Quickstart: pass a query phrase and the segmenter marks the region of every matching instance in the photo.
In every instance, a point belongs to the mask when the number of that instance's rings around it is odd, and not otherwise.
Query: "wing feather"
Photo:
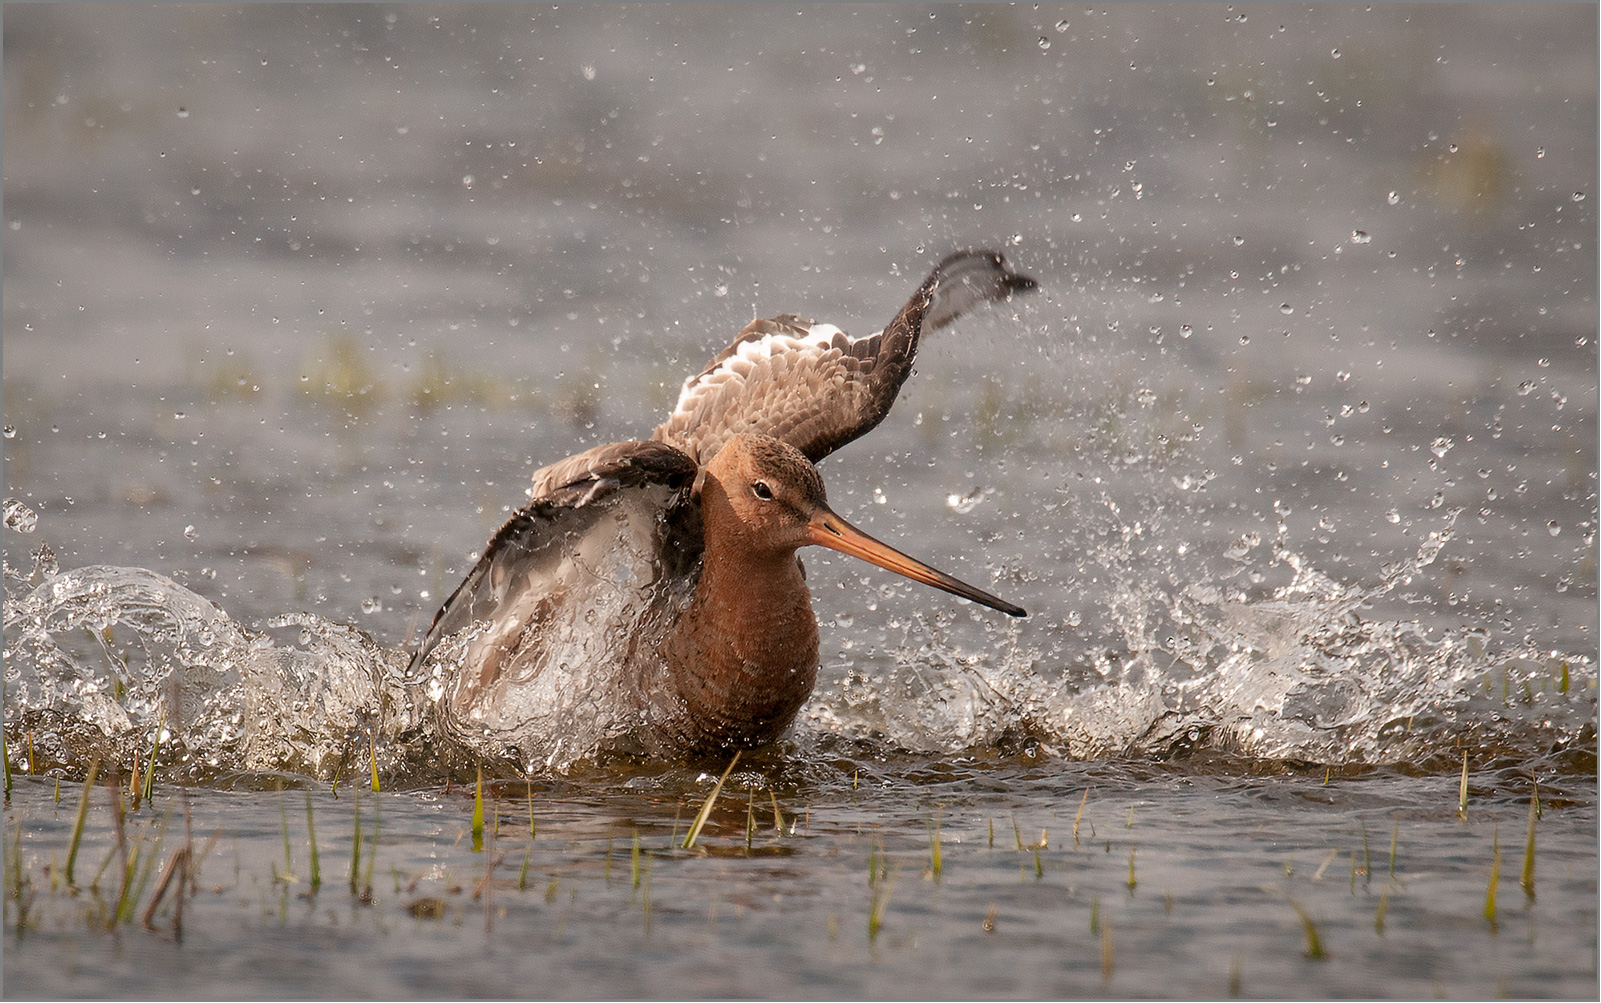
[[[911,370],[922,332],[943,327],[979,305],[1037,288],[1035,280],[1012,271],[1003,255],[991,250],[959,251],[940,262],[882,332],[854,340],[832,324],[818,324],[790,313],[752,322],[698,374],[686,380],[674,412],[655,431],[653,438],[677,446],[704,466],[736,432],[760,432],[790,443],[815,462],[875,427],[887,415]]]
[[[484,624],[504,649],[540,615],[540,603],[551,599],[561,562],[570,560],[601,521],[623,504],[654,511],[661,519],[651,520],[650,531],[657,534],[655,560],[663,575],[684,573],[699,555],[701,542],[693,505],[685,504],[699,467],[687,454],[665,443],[639,441],[610,444],[571,457],[538,472],[547,485],[538,496],[510,517],[488,544],[478,563],[441,607],[409,663],[414,673],[440,641],[475,624]],[[483,660],[482,673],[492,676],[500,658],[492,652]]]

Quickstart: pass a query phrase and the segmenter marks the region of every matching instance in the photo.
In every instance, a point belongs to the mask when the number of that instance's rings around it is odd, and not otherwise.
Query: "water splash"
[[[1279,540],[1247,542],[1225,557],[1233,571],[1182,579],[1149,573],[1148,525],[1127,522],[1108,504],[1094,561],[1111,575],[1105,619],[1122,638],[1071,657],[1023,646],[1016,627],[998,628],[984,650],[964,650],[946,634],[958,612],[912,613],[897,644],[869,664],[828,667],[794,734],[802,746],[833,738],[856,739],[925,754],[981,754],[1025,748],[1061,757],[1169,756],[1203,748],[1245,758],[1344,764],[1410,764],[1443,768],[1468,748],[1479,758],[1505,753],[1528,757],[1594,743],[1598,675],[1592,659],[1492,645],[1485,631],[1464,629],[1433,636],[1416,622],[1363,619],[1363,610],[1420,575],[1452,540],[1455,511],[1374,588],[1336,582]],[[419,679],[406,677],[406,652],[381,645],[361,630],[307,613],[282,614],[259,628],[240,625],[215,604],[147,569],[98,566],[59,573],[37,553],[31,580],[8,568],[5,637],[7,733],[14,749],[29,748],[31,769],[145,762],[162,732],[158,769],[193,780],[284,771],[334,780],[363,775],[370,762],[394,783],[425,782],[479,756],[531,772],[570,770],[632,727],[572,679],[606,650],[607,637],[583,628],[606,615],[607,592],[570,625],[573,643],[561,649],[571,669],[550,677],[562,694],[518,692],[492,722],[468,720],[450,709],[453,672],[471,631],[445,643]],[[1232,574],[1287,569],[1289,581],[1257,599],[1228,584]]]
[[[849,669],[809,707],[804,721],[812,733],[888,742],[912,751],[948,754],[1025,742],[1045,752],[1079,759],[1124,755],[1169,756],[1203,748],[1242,758],[1344,764],[1444,765],[1468,749],[1481,759],[1495,755],[1542,756],[1569,746],[1594,747],[1598,673],[1592,659],[1517,647],[1499,650],[1482,630],[1465,628],[1434,635],[1415,621],[1369,620],[1360,615],[1378,600],[1416,579],[1453,538],[1454,510],[1409,559],[1387,569],[1378,587],[1365,588],[1339,583],[1275,539],[1268,562],[1289,569],[1290,581],[1255,600],[1202,575],[1180,589],[1165,588],[1149,566],[1149,554],[1130,545],[1146,530],[1112,533],[1097,555],[1118,583],[1106,601],[1123,641],[1066,663],[1013,644],[975,653],[956,650],[941,637],[940,618],[918,620],[894,653],[894,668],[881,675]],[[1259,539],[1233,556],[1238,560],[1262,544]]]

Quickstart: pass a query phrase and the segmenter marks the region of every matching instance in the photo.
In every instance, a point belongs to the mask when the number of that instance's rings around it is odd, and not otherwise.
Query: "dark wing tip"
[[[1038,281],[1030,276],[1017,273],[1011,273],[1002,280],[1008,295],[1033,291],[1039,287]]]

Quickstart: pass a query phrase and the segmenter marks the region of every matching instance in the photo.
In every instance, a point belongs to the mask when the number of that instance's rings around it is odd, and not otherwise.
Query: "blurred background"
[[[957,246],[997,246],[1044,292],[973,318],[929,341],[903,400],[883,427],[823,465],[835,506],[866,529],[1030,608],[1022,635],[1059,662],[1141,632],[1137,582],[1168,594],[1267,596],[1303,558],[1337,581],[1375,589],[1399,614],[1517,646],[1595,652],[1597,8],[1590,4],[1453,5],[665,5],[9,5],[4,12],[4,395],[6,492],[37,518],[32,534],[5,533],[6,561],[25,574],[43,541],[62,565],[136,564],[174,577],[246,622],[307,608],[398,645],[430,617],[541,465],[598,442],[646,436],[692,373],[752,317],[793,310],[864,335],[886,322],[936,260]],[[995,629],[966,615],[932,627],[895,619],[934,600],[840,558],[808,557],[834,662],[862,637]]]

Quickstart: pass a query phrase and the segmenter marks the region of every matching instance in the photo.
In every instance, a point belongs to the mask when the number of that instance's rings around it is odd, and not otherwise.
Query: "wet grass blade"
[[[1497,893],[1501,869],[1501,854],[1498,841],[1498,833],[1494,833],[1493,838],[1493,858],[1489,881],[1487,889],[1484,910],[1484,917],[1489,923],[1493,932],[1497,927]]]
[[[69,887],[74,884],[74,866],[80,843],[92,791],[98,770],[99,762],[90,763],[71,835],[65,869],[65,879]]]
[[[154,893],[142,914],[141,923],[147,929],[154,929],[153,920],[159,906],[172,884],[173,880],[177,878],[177,888],[173,900],[174,917],[173,924],[174,932],[181,937],[182,921],[182,910],[184,899],[183,887],[187,880],[191,855],[190,847],[180,847],[170,858]]]
[[[321,881],[317,841],[315,833],[311,793],[308,789],[305,793],[309,849],[310,859],[309,863],[310,873],[309,877],[311,890],[314,894],[320,887]]]
[[[868,917],[868,936],[870,942],[875,940],[882,927],[884,917],[893,887],[895,872],[888,872],[886,860],[884,870],[870,881],[870,901]],[[870,860],[870,876],[872,873],[872,865]]]
[[[353,798],[354,806],[354,817],[352,841],[352,853],[349,877],[349,886],[351,894],[359,897],[360,867],[362,840],[362,831],[359,790],[359,785],[353,788],[356,792]]]
[[[473,852],[483,852],[484,819],[483,790],[482,770],[481,765],[478,770],[473,813],[471,822],[472,844]]]
[[[165,728],[166,716],[164,712],[154,732],[151,750],[146,765],[142,793],[144,801],[148,803],[153,799],[155,765],[160,751],[162,733]]]
[[[1465,819],[1467,806],[1468,788],[1468,756],[1464,750],[1459,793],[1458,813],[1461,818]]]
[[[1311,917],[1299,903],[1291,898],[1290,903],[1302,923],[1306,946],[1304,952],[1306,957],[1312,960],[1327,960],[1327,955],[1315,924]]]
[[[283,878],[286,882],[293,879],[292,852],[282,788],[281,785],[278,792],[279,798],[282,837],[284,850],[284,865]]]
[[[1091,787],[1086,787],[1081,799],[1080,805],[1075,816],[1072,832],[1075,847],[1079,846],[1079,830],[1080,824],[1087,801],[1088,794],[1090,793]]]
[[[682,845],[684,849],[692,849],[701,830],[708,818],[726,780],[739,761],[740,752],[736,751],[731,761],[710,792],[698,813]]]
[[[529,826],[530,840],[536,839],[537,834],[537,830],[534,813],[533,802],[533,792],[531,780],[527,784],[527,799],[530,818]]]
[[[1536,821],[1538,798],[1537,784],[1530,801],[1525,853],[1520,881],[1521,886],[1527,898],[1531,903],[1535,898],[1535,875]]]
[[[9,756],[9,747],[5,737],[4,727],[0,727],[0,762],[3,762],[4,772],[4,799],[8,804],[13,786],[11,766]],[[0,695],[3,695],[3,685],[0,685]]]
[[[933,821],[928,828],[930,843],[930,868],[934,881],[938,884],[942,873],[942,852],[939,815],[937,810]]]
[[[377,793],[380,791],[380,785],[378,769],[376,758],[376,741],[375,736],[370,736],[369,748],[370,766],[370,783],[372,792]]]
[[[1103,978],[1103,983],[1110,983],[1115,967],[1115,953],[1112,935],[1112,923],[1108,920],[1101,926],[1101,958]]]

